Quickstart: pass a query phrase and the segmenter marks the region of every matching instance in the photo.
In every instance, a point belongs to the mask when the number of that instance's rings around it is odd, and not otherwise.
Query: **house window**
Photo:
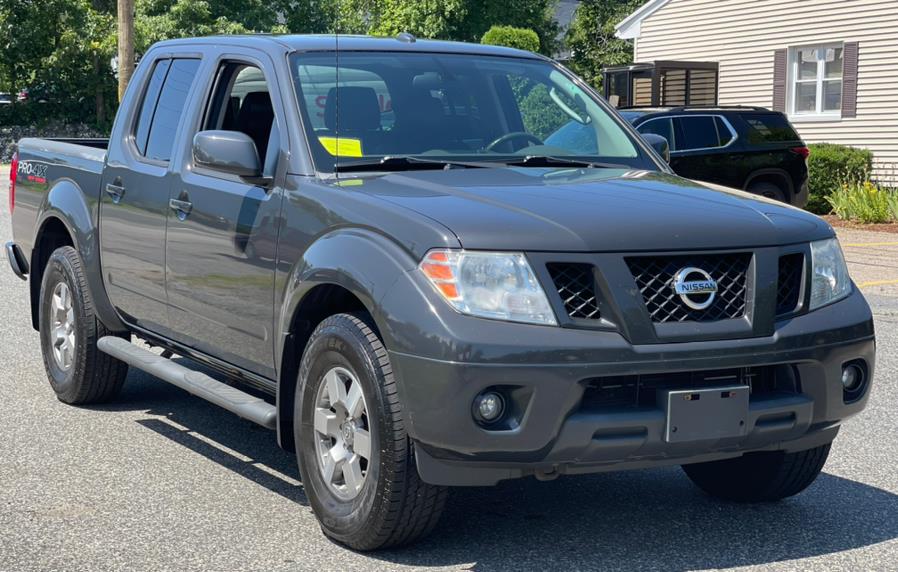
[[[839,45],[795,47],[791,50],[790,99],[790,115],[798,117],[840,117],[842,100],[843,47]]]

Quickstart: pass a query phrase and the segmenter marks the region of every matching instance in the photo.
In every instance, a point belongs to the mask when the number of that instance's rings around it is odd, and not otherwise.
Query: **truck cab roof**
[[[279,52],[332,51],[338,49],[345,51],[400,51],[409,52],[469,54],[539,59],[545,57],[527,51],[499,46],[435,40],[419,40],[408,34],[401,34],[394,37],[377,37],[357,35],[320,34],[297,35],[248,34],[176,39],[167,40],[154,45],[159,48],[177,48],[225,43],[229,45],[240,45]]]

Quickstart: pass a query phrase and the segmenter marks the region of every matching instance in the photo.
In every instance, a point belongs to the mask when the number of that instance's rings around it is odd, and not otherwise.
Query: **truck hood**
[[[351,182],[354,189],[381,197],[433,219],[453,231],[464,248],[477,249],[547,251],[602,251],[613,252],[662,250],[725,249],[781,245],[832,237],[834,232],[825,221],[802,210],[741,191],[688,180],[664,173],[618,169],[552,169],[515,167],[405,172],[339,182],[342,187]]]

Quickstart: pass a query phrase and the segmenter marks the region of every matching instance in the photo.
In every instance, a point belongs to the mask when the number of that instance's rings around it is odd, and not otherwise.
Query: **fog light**
[[[856,365],[850,364],[843,368],[841,379],[841,383],[846,391],[854,391],[860,386],[863,381],[863,371]]]
[[[499,420],[504,412],[505,406],[504,399],[501,394],[490,391],[480,395],[475,399],[474,406],[475,413],[479,420],[486,423],[491,423]]]

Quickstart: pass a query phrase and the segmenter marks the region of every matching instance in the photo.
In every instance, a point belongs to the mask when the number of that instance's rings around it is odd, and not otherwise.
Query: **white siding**
[[[857,117],[825,122],[793,121],[806,142],[829,142],[866,147],[874,152],[878,174],[898,181],[898,0],[673,0],[641,22],[641,35],[635,42],[635,61],[673,60],[718,61],[720,67],[719,102],[723,105],[756,105],[768,107],[772,105],[774,51],[781,48],[849,41],[859,41],[857,97]]]

